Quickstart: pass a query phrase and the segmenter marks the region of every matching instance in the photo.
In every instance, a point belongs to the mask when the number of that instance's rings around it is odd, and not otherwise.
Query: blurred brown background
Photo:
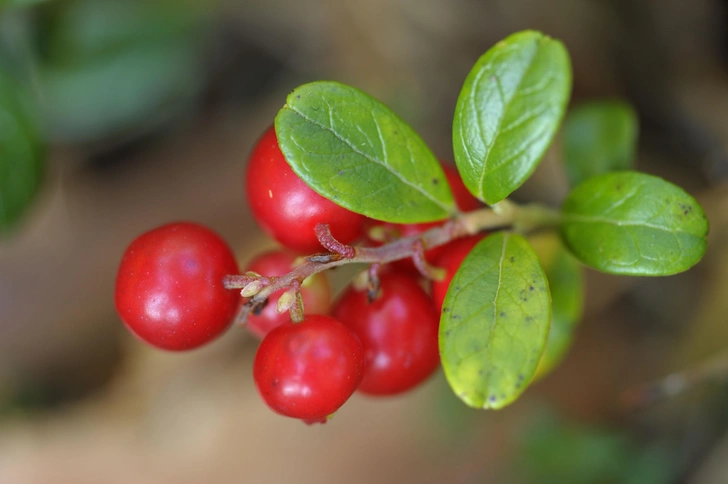
[[[728,370],[689,380],[690,389],[646,406],[624,405],[623,392],[664,375],[726,357],[728,337],[728,2],[717,0],[369,0],[166,1],[162,0],[47,0],[24,6],[17,0],[0,4],[0,60],[39,96],[48,150],[44,186],[17,228],[0,239],[0,483],[103,483],[295,482],[610,483],[728,483]],[[529,27],[563,40],[572,55],[574,73],[573,101],[620,98],[634,104],[641,122],[639,168],[682,185],[703,203],[711,223],[708,255],[696,268],[679,276],[657,279],[629,279],[588,273],[587,312],[566,362],[514,405],[497,413],[470,410],[452,396],[441,374],[406,396],[381,401],[355,395],[329,424],[310,428],[271,413],[257,396],[250,373],[256,342],[238,327],[205,349],[186,354],[167,354],[147,348],[128,335],[113,310],[115,268],[126,245],[141,232],[170,220],[187,219],[209,224],[234,246],[242,265],[269,242],[254,225],[244,202],[242,178],[249,150],[283,104],[287,91],[309,80],[332,79],[354,85],[386,103],[417,129],[439,157],[451,158],[451,119],[459,89],[474,61],[499,39]],[[515,197],[557,203],[566,191],[557,143],[533,178]]]

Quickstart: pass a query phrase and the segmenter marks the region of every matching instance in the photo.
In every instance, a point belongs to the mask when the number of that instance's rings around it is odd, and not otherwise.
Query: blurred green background
[[[728,483],[728,183],[728,2],[717,0],[481,0],[242,0],[0,0],[0,483],[197,483],[201,482],[392,483]],[[441,374],[408,395],[386,400],[354,396],[327,426],[310,427],[272,414],[257,396],[250,372],[256,341],[237,327],[209,347],[187,354],[165,354],[143,346],[126,333],[112,307],[115,270],[125,246],[140,232],[171,220],[188,219],[209,224],[233,245],[242,265],[270,243],[255,226],[244,202],[242,178],[249,151],[258,136],[268,127],[291,89],[310,80],[331,79],[351,84],[381,99],[416,128],[440,158],[451,158],[451,120],[460,86],[476,59],[498,40],[529,27],[563,40],[571,54],[574,71],[573,105],[592,100],[620,100],[632,104],[640,121],[638,168],[675,182],[700,199],[712,224],[707,256],[697,267],[679,276],[655,279],[621,278],[587,271],[586,312],[563,364],[533,385],[515,405],[496,413],[469,410],[451,394]],[[533,178],[514,197],[558,204],[568,188],[558,139]],[[658,387],[643,384],[686,369]],[[333,281],[341,287],[347,274],[337,273]]]

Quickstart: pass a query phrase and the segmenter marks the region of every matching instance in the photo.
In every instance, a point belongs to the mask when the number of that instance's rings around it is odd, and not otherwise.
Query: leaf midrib
[[[588,223],[604,223],[622,227],[645,227],[673,234],[676,233],[681,233],[698,238],[702,238],[702,235],[693,233],[683,229],[677,228],[669,228],[647,222],[625,221],[616,220],[598,216],[593,216],[577,214],[562,214],[562,220],[565,222]]]
[[[518,93],[524,80],[527,76],[534,64],[534,60],[538,55],[540,47],[540,39],[536,38],[535,41],[537,45],[532,56],[528,60],[528,65],[519,79],[513,94],[508,100],[504,102],[503,114],[498,121],[497,127],[492,142],[489,146],[483,162],[482,172],[479,181],[480,194],[481,198],[485,198],[484,191],[484,181],[487,171],[488,162],[490,155],[493,151],[501,132],[503,123],[514,99],[518,98]],[[499,95],[503,96],[503,93],[498,76],[496,74],[496,81],[498,84],[498,89]],[[477,85],[476,83],[484,73],[482,70],[473,85]]]

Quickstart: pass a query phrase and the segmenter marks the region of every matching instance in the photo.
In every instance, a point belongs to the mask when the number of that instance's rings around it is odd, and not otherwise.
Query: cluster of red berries
[[[375,298],[370,288],[348,287],[334,304],[325,274],[318,273],[301,282],[301,295],[305,312],[302,322],[292,322],[287,311],[279,314],[275,302],[286,289],[271,294],[269,303],[248,317],[247,328],[262,340],[255,358],[253,373],[256,385],[265,402],[278,413],[310,423],[325,422],[356,390],[371,395],[393,395],[409,390],[428,378],[439,365],[438,338],[439,313],[451,278],[469,251],[482,236],[464,238],[425,252],[426,259],[446,271],[445,279],[430,282],[429,295],[410,260],[400,261],[381,268]],[[238,267],[230,247],[215,233],[197,224],[183,222],[163,226],[139,236],[126,250],[118,272],[115,296],[116,308],[127,327],[142,340],[158,348],[175,351],[196,348],[214,339],[227,329],[245,298],[223,286],[223,276],[239,274]],[[313,228],[319,223],[327,223],[334,238],[346,245],[362,239],[370,245],[420,233],[439,223],[401,225],[371,221],[340,206],[314,192],[291,170],[279,147],[273,127],[263,135],[251,155],[245,178],[247,197],[255,219],[266,232],[287,248],[258,255],[246,269],[270,278],[287,274],[296,266],[300,254],[323,251]],[[476,209],[480,203],[467,191],[455,168],[443,166],[460,210]],[[365,231],[376,225],[377,240],[366,239]]]

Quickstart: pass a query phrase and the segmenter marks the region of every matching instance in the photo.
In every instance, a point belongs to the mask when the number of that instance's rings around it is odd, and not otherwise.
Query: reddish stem
[[[485,230],[508,227],[513,224],[516,211],[512,209],[500,212],[486,208],[460,215],[420,234],[400,239],[378,247],[354,247],[343,244],[334,238],[326,224],[317,225],[316,234],[323,246],[332,252],[308,256],[305,262],[287,274],[277,277],[267,278],[269,283],[250,299],[241,312],[238,319],[244,321],[251,310],[262,305],[272,293],[301,282],[312,275],[332,268],[351,263],[382,264],[411,257],[427,248],[441,246],[455,239]],[[229,275],[224,278],[223,283],[226,289],[241,289],[257,278],[245,275]],[[299,310],[299,304],[295,304],[296,309],[292,309],[291,316],[299,316],[292,313]],[[428,267],[423,265],[425,275],[431,272]]]

